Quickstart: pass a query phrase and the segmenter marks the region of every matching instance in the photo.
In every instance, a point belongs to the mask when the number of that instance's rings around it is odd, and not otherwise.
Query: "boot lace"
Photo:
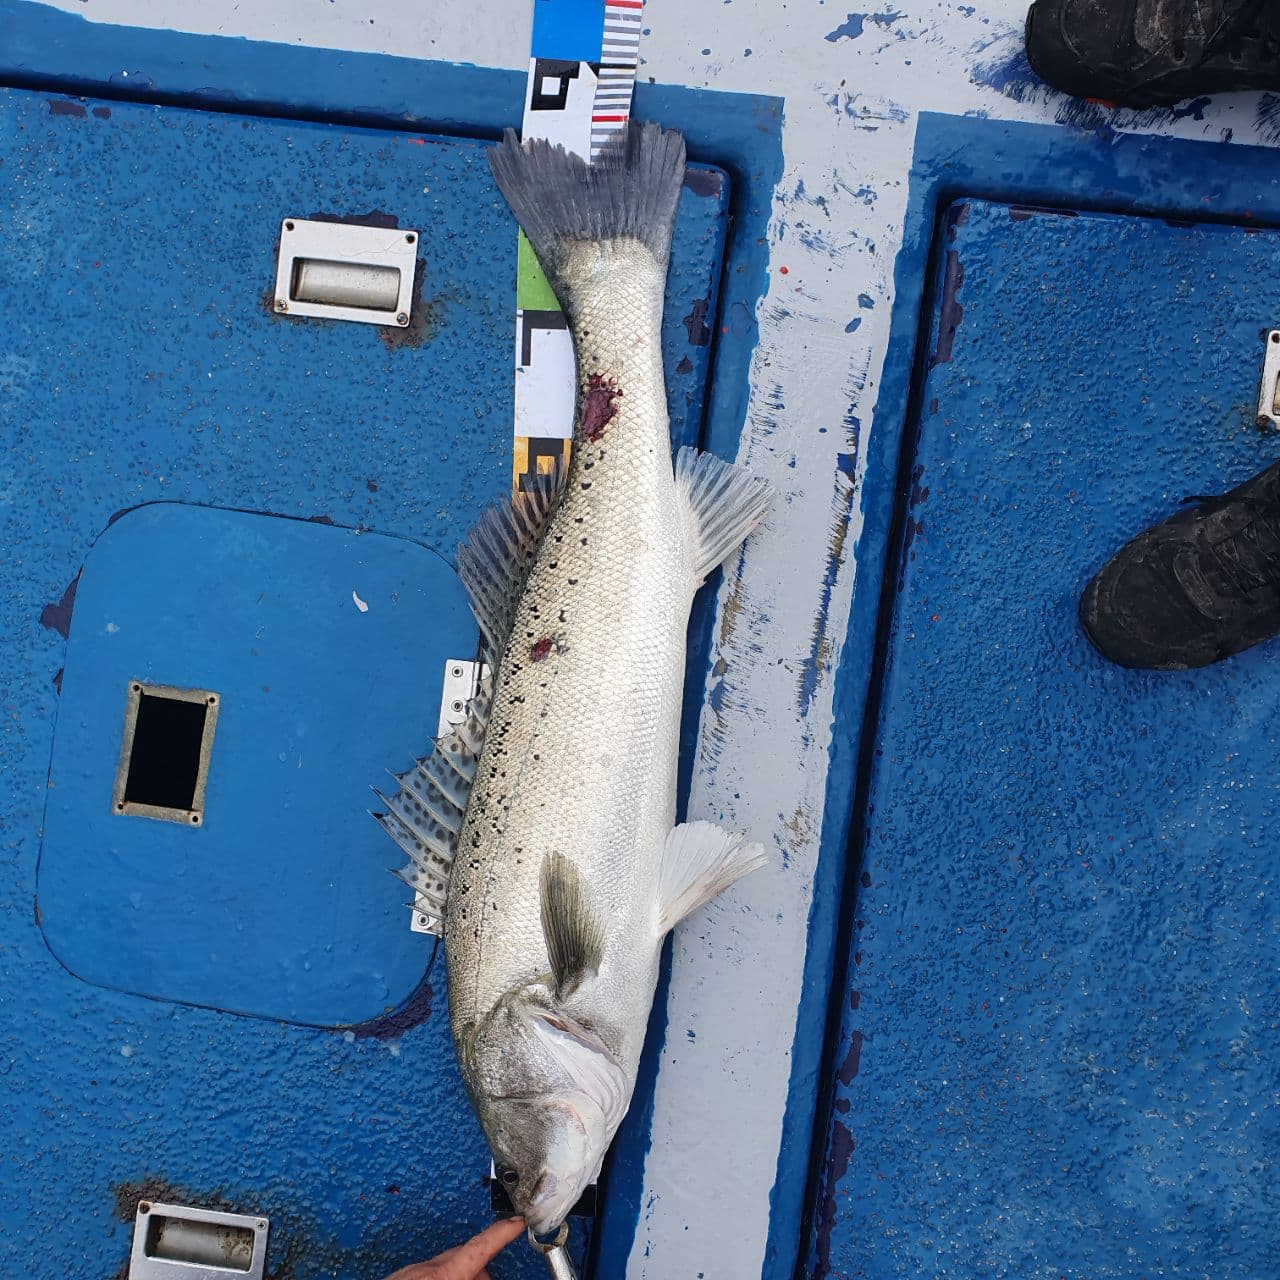
[[[1247,594],[1259,588],[1280,586],[1280,506],[1254,501],[1247,504],[1252,516],[1249,522],[1237,532],[1206,548],[1205,555],[1224,580],[1240,594]]]

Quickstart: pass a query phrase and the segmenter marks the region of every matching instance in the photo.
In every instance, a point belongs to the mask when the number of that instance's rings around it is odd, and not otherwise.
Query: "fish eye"
[[[503,1165],[498,1168],[497,1173],[500,1180],[505,1187],[513,1187],[519,1182],[519,1173],[513,1166],[507,1165]]]

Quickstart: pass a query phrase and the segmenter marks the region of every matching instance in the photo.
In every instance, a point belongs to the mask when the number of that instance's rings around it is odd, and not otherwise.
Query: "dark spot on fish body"
[[[86,107],[81,103],[66,99],[50,99],[49,102],[51,115],[58,116],[70,116],[78,118],[87,118],[88,112]]]
[[[692,362],[687,355],[682,357],[676,367],[676,372],[683,375],[693,372],[693,366]]]
[[[591,374],[581,409],[581,430],[584,439],[594,442],[601,438],[608,423],[612,421],[617,412],[617,400],[624,395],[615,379],[599,374]]]
[[[92,111],[94,117],[100,119],[107,119],[111,118],[111,111],[109,107],[103,106],[95,106]]]

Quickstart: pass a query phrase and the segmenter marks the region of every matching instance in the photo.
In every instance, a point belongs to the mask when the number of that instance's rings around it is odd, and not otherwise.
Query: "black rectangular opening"
[[[193,810],[199,776],[206,723],[207,707],[205,703],[144,692],[140,693],[131,751],[128,763],[123,802],[180,810]]]
[[[119,766],[112,800],[115,814],[146,817],[198,827],[203,824],[206,786],[220,699],[215,692],[133,680],[129,686]]]

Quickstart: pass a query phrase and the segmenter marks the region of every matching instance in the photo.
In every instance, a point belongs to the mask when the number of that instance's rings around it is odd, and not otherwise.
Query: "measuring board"
[[[543,139],[594,161],[621,137],[629,119],[641,34],[642,0],[535,0],[532,46],[521,137]],[[569,459],[576,401],[576,369],[572,343],[563,312],[522,231],[518,243],[513,487],[518,493],[544,481]]]

